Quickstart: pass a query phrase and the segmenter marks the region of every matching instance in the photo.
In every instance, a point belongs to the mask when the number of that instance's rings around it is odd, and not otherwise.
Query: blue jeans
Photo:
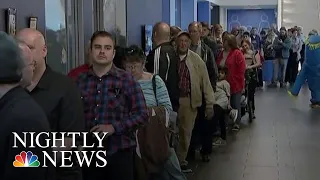
[[[152,180],[187,180],[184,174],[181,170],[178,158],[177,157],[176,153],[174,149],[175,148],[170,148],[170,151],[171,155],[164,166],[163,172],[158,175],[154,176],[153,176]]]
[[[274,67],[273,72],[273,78],[272,82],[275,83],[278,81],[281,83],[284,83],[285,81],[286,70],[288,61],[288,59],[280,58],[276,58],[273,62]]]

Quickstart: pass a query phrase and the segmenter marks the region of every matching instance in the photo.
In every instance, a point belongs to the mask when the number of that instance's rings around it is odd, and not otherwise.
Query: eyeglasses
[[[145,58],[145,54],[142,49],[141,49],[137,47],[129,47],[131,48],[126,48],[126,52],[125,50],[127,56],[134,56],[136,55],[142,58]]]

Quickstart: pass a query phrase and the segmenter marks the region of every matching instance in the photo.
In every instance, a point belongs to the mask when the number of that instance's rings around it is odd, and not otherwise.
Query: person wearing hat
[[[15,168],[14,166],[23,165],[15,162],[15,157],[23,151],[27,152],[29,151],[38,156],[39,161],[43,160],[44,156],[42,151],[46,151],[49,155],[52,153],[50,148],[41,148],[37,146],[33,148],[25,147],[20,143],[15,143],[13,132],[15,132],[21,137],[23,137],[23,132],[33,132],[37,133],[50,131],[49,123],[44,112],[41,108],[19,84],[22,77],[22,72],[27,65],[23,62],[21,51],[18,45],[13,38],[5,33],[0,31],[0,64],[1,62],[0,71],[0,125],[1,129],[0,134],[0,158],[1,162],[0,169],[0,180],[14,180],[21,179],[21,177],[28,179],[46,180],[53,175],[48,173],[48,168]],[[31,142],[30,136],[27,136],[27,141]],[[40,142],[46,140],[41,138]],[[16,145],[18,147],[12,147]]]
[[[213,116],[214,94],[213,88],[212,88],[209,77],[205,62],[201,58],[198,54],[189,49],[191,44],[191,38],[188,32],[178,32],[176,44],[177,46],[177,52],[179,56],[179,62],[178,71],[180,79],[179,85],[180,95],[179,102],[180,106],[178,111],[179,133],[179,144],[177,150],[177,155],[183,172],[193,172],[188,166],[186,159],[194,126],[195,120],[197,116],[198,112],[198,108],[202,105],[203,99],[204,99],[206,105],[205,110],[205,117],[209,122]],[[210,147],[212,147],[212,141],[210,141]]]

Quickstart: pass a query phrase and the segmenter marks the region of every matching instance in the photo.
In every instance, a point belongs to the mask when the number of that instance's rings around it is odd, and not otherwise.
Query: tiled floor
[[[300,96],[296,99],[289,97],[284,89],[267,89],[262,92],[257,92],[256,97],[256,104],[257,108],[256,112],[257,120],[252,124],[248,126],[246,118],[243,119],[244,125],[240,132],[235,135],[230,135],[227,146],[222,148],[215,148],[211,161],[207,164],[200,162],[196,162],[195,174],[191,175],[188,179],[195,180],[320,180],[320,110],[311,110],[309,107],[309,91],[305,87],[302,91]]]

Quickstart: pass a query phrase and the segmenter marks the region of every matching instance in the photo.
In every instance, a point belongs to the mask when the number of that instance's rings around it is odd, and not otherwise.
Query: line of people
[[[87,63],[71,71],[67,76],[55,72],[44,62],[47,53],[44,37],[39,31],[32,29],[24,29],[17,33],[16,40],[3,33],[0,34],[1,42],[0,50],[2,55],[0,60],[3,64],[0,75],[0,103],[4,105],[0,110],[1,117],[7,117],[1,123],[6,130],[1,132],[0,146],[5,147],[0,159],[6,162],[0,172],[0,179],[15,179],[20,176],[28,177],[35,174],[39,175],[39,179],[82,179],[87,180],[104,178],[122,180],[139,179],[186,179],[184,173],[191,172],[189,161],[195,158],[195,151],[200,148],[201,157],[204,162],[209,162],[213,145],[226,145],[227,139],[228,118],[232,120],[232,130],[239,131],[242,116],[241,103],[245,87],[245,75],[247,71],[250,92],[248,98],[254,98],[257,79],[257,69],[261,64],[260,55],[251,50],[252,42],[242,39],[239,47],[236,36],[222,30],[221,25],[214,25],[212,33],[207,23],[193,22],[188,26],[188,32],[183,31],[178,27],[170,27],[167,23],[159,22],[153,28],[153,48],[147,57],[139,46],[133,45],[127,48],[116,47],[115,42],[111,34],[105,31],[98,31],[93,34],[89,43]],[[38,168],[36,174],[34,170],[18,170],[13,168],[11,163],[18,151],[29,149],[13,149],[7,142],[13,143],[12,131],[24,132],[22,131],[83,132],[108,132],[108,136],[104,149],[108,152],[106,158],[109,164],[101,169],[94,166],[82,167],[71,156],[72,168]],[[71,151],[71,138],[66,138],[66,147],[54,149],[58,151],[65,150]],[[31,149],[41,158],[41,151],[52,151],[52,149]],[[24,104],[18,103],[17,98],[29,100]],[[82,149],[80,144],[79,149],[88,151],[100,149],[96,146],[91,149]],[[21,121],[31,124],[20,128]],[[15,104],[16,108],[14,112],[8,110]],[[218,138],[214,140],[214,135],[219,132]],[[98,159],[93,159],[92,164]]]

